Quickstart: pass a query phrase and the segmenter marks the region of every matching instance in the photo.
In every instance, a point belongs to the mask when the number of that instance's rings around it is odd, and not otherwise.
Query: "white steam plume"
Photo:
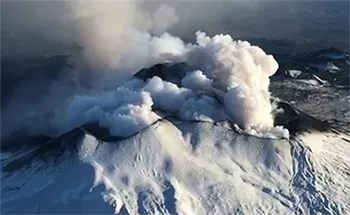
[[[143,2],[142,0],[128,1],[84,1],[75,0],[67,2],[71,10],[71,15],[75,21],[78,38],[78,43],[83,49],[82,55],[84,62],[94,69],[100,69],[137,68],[140,66],[145,66],[144,51],[151,53],[153,50],[136,50],[140,44],[137,43],[141,40],[151,40],[145,32],[150,32],[159,35],[163,33],[171,26],[179,21],[174,9],[164,4],[157,7],[153,13],[145,10],[141,7]],[[137,57],[141,60],[135,63]]]
[[[182,43],[180,39],[163,35],[162,39],[153,38],[150,33],[161,34],[174,24],[179,21],[173,8],[163,4],[159,4],[147,10],[143,8],[144,1],[96,1],[92,0],[84,1],[77,0],[65,1],[1,1],[2,13],[1,19],[2,56],[13,58],[16,62],[18,56],[32,57],[38,56],[34,65],[38,64],[40,68],[35,67],[29,71],[23,72],[24,63],[17,72],[10,69],[3,71],[10,80],[16,79],[16,87],[7,87],[6,102],[2,98],[2,124],[4,128],[2,134],[9,135],[31,119],[41,116],[63,106],[65,100],[69,99],[74,94],[115,88],[122,81],[144,67],[150,66],[167,56],[157,56],[159,52],[165,53]],[[55,54],[74,55],[70,60],[76,68],[64,70],[58,67],[51,69],[41,71],[41,64],[46,64],[56,58]],[[174,39],[172,46],[166,38]]]
[[[275,73],[278,68],[278,64],[272,56],[266,54],[263,50],[256,46],[252,46],[249,42],[235,41],[228,35],[217,35],[211,38],[206,36],[204,32],[197,32],[197,44],[189,46],[189,50],[187,59],[189,64],[202,70],[208,77],[213,79],[213,87],[223,90],[225,93],[223,100],[227,112],[234,122],[244,129],[254,129],[262,131],[269,131],[273,126],[273,120],[272,109],[270,101],[270,94],[268,89],[269,85],[269,77]]]
[[[187,89],[184,88],[180,88],[176,85],[172,83],[163,81],[161,78],[157,77],[152,77],[154,78],[150,79],[143,89],[144,90],[150,93],[152,97],[155,102],[156,107],[166,111],[178,111],[183,103],[191,96],[191,91]]]
[[[225,112],[223,116],[228,115],[231,120],[245,130],[256,130],[260,132],[268,132],[273,130],[273,117],[268,88],[269,84],[269,77],[275,73],[278,68],[278,64],[271,55],[267,55],[262,49],[247,42],[235,41],[228,35],[217,35],[209,38],[204,32],[196,32],[197,44],[186,44],[180,38],[172,36],[168,33],[159,34],[178,21],[174,10],[167,6],[158,7],[153,15],[141,10],[140,1],[110,1],[101,3],[96,1],[73,1],[68,3],[72,11],[70,19],[74,19],[79,43],[83,49],[83,61],[97,73],[96,77],[100,76],[99,71],[113,71],[100,82],[104,86],[113,74],[125,73],[125,77],[136,72],[141,68],[164,62],[185,62],[198,71],[188,74],[182,81],[182,87],[162,80],[158,77],[154,77],[142,86],[130,92],[118,89],[116,93],[120,96],[116,98],[112,96],[101,100],[97,96],[92,99],[75,97],[66,114],[66,119],[75,118],[72,123],[82,123],[97,121],[103,126],[109,127],[114,134],[124,136],[145,127],[159,118],[152,112],[152,107],[176,113],[187,119],[202,119],[204,115],[212,120],[217,120],[214,109],[218,106],[207,100],[197,96],[198,91],[205,92],[209,97],[221,90],[223,96],[218,96],[223,104]],[[129,102],[125,95],[136,99]],[[123,131],[120,121],[126,124]],[[108,101],[112,104],[105,108]],[[124,96],[118,93],[119,91],[124,92]],[[222,106],[217,109],[222,113]],[[151,32],[155,34],[161,36],[152,36]]]
[[[256,46],[253,46],[247,42],[235,41],[228,35],[217,35],[211,38],[206,36],[203,32],[197,32],[197,44],[190,44],[186,45],[179,39],[166,34],[159,37],[145,37],[145,41],[139,45],[141,50],[152,48],[151,58],[154,63],[158,62],[171,61],[175,59],[183,59],[194,68],[201,69],[187,74],[182,80],[182,84],[183,88],[171,83],[164,81],[158,77],[154,77],[148,80],[140,90],[149,93],[154,104],[153,107],[166,111],[178,113],[181,118],[188,119],[218,120],[225,116],[220,107],[211,100],[205,99],[198,99],[197,93],[203,92],[210,96],[213,96],[213,92],[222,91],[221,101],[229,118],[241,128],[251,133],[281,133],[286,136],[284,132],[280,132],[281,128],[274,128],[273,123],[274,122],[270,100],[270,94],[268,90],[269,84],[269,77],[275,73],[278,67],[277,63],[271,55],[267,55],[263,50]],[[148,111],[145,120],[140,121],[150,123],[156,118],[150,116]],[[149,111],[150,105],[146,105],[148,109]],[[127,114],[130,112],[124,111],[122,112]],[[119,127],[110,125],[109,127]],[[101,102],[99,100],[96,105]]]
[[[125,137],[133,134],[148,126],[160,118],[159,116],[152,111],[153,102],[149,92],[137,91],[127,86],[120,87],[115,90],[101,94],[86,96],[78,96],[74,97],[71,103],[65,110],[63,117],[59,116],[62,119],[55,118],[53,122],[61,121],[60,127],[57,129],[66,131],[87,123],[98,123],[101,127],[109,128],[111,136],[113,135]]]
[[[263,136],[269,136],[288,137],[288,132],[279,127],[274,128],[273,124],[274,120],[270,101],[269,84],[269,77],[275,73],[278,67],[277,63],[271,55],[267,55],[263,50],[246,42],[235,41],[228,35],[217,35],[211,38],[198,31],[197,36],[197,44],[185,44],[181,40],[166,33],[158,37],[153,37],[143,33],[138,44],[139,50],[152,50],[152,52],[137,52],[145,55],[141,58],[147,62],[157,63],[166,61],[170,62],[183,60],[196,69],[200,69],[187,74],[181,81],[181,86],[165,81],[158,77],[153,77],[145,82],[138,80],[132,80],[115,90],[105,94],[90,96],[76,96],[66,110],[65,117],[60,117],[52,122],[57,123],[62,119],[66,119],[62,130],[90,122],[98,122],[101,126],[109,128],[112,135],[127,136],[134,133],[156,121],[160,117],[153,112],[155,108],[160,110],[177,114],[180,118],[188,120],[220,121],[228,117],[233,122],[248,133]],[[217,97],[223,105],[217,102]]]
[[[211,93],[213,91],[212,84],[213,80],[210,79],[205,76],[202,71],[198,70],[195,71],[190,73],[187,73],[185,77],[183,78],[181,82],[182,86],[196,91],[202,91],[207,93]]]

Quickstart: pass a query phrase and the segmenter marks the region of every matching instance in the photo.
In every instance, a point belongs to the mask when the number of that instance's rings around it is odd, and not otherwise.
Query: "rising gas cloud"
[[[75,72],[92,74],[93,86],[92,91],[80,91],[78,96],[73,89],[71,95],[65,98],[60,107],[55,110],[53,115],[43,123],[36,121],[31,124],[31,133],[46,133],[48,127],[57,134],[64,132],[80,124],[90,122],[98,122],[102,126],[110,128],[112,134],[120,136],[127,136],[151,124],[161,117],[152,111],[152,107],[176,113],[184,119],[218,120],[228,118],[244,130],[252,130],[267,133],[274,129],[272,110],[268,88],[269,84],[269,77],[276,72],[278,65],[272,56],[267,54],[260,48],[243,41],[236,41],[229,35],[221,34],[211,37],[200,31],[196,32],[196,42],[192,44],[166,32],[170,28],[181,21],[174,7],[164,4],[159,4],[150,10],[146,8],[146,3],[141,1],[68,1],[62,3],[65,9],[64,16],[60,17],[60,22],[65,23],[71,31],[72,38],[81,48],[72,58],[76,64]],[[196,69],[182,80],[182,86],[178,86],[155,77],[146,82],[117,87],[120,80],[124,80],[142,68],[164,62],[184,62]],[[223,107],[211,98],[214,92],[219,96]],[[99,86],[113,86],[101,93]],[[206,96],[197,96],[198,91],[204,92]],[[55,98],[50,96],[48,102]],[[120,123],[125,124],[121,130]],[[56,90],[60,90],[60,83]]]

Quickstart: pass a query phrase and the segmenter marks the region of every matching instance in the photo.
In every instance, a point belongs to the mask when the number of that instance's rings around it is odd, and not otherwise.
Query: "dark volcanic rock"
[[[275,126],[277,125],[281,125],[289,130],[290,134],[293,135],[306,131],[311,130],[325,131],[329,131],[331,128],[329,124],[325,122],[315,118],[301,111],[296,108],[285,102],[278,102],[278,108],[279,108],[283,109],[282,113],[277,114],[275,118]]]
[[[36,165],[47,165],[51,164],[54,165],[62,161],[62,159],[75,158],[78,152],[81,141],[84,136],[85,132],[80,128],[76,128],[71,131],[64,134],[56,138],[48,138],[50,137],[42,138],[41,136],[37,137],[31,137],[36,139],[35,145],[30,146],[25,148],[18,151],[19,158],[10,161],[5,163],[2,167],[2,171],[11,172],[20,170],[31,166],[36,161],[41,161]]]
[[[284,78],[289,76],[285,71],[290,70],[301,70],[302,74],[297,78],[306,79],[313,79],[313,75],[316,75],[320,78],[327,81],[331,85],[335,85],[344,87],[349,88],[349,80],[350,76],[349,63],[349,54],[335,48],[330,48],[312,52],[295,54],[291,55],[285,54],[273,54],[278,62],[280,67],[278,72],[274,75],[273,79]]]
[[[183,77],[187,74],[185,73],[190,72],[194,70],[185,63],[164,63],[162,64],[157,64],[149,68],[146,68],[142,69],[137,73],[134,76],[139,78],[145,81],[155,76],[157,76],[164,80],[175,84],[179,86],[181,85],[181,81]]]

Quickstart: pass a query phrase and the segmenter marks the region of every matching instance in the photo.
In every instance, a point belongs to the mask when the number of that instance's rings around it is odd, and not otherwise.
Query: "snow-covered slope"
[[[307,162],[307,168],[313,173],[309,180],[311,187],[315,191],[314,196],[310,196],[308,201],[315,207],[320,208],[325,207],[329,210],[320,211],[324,214],[333,213],[336,211],[341,214],[347,214],[350,210],[350,157],[349,153],[350,149],[350,137],[349,135],[336,132],[315,132],[311,133],[306,133],[296,138],[295,141],[303,145],[304,149],[302,150],[308,155]],[[298,150],[298,146],[294,149]]]
[[[187,122],[175,120],[161,120],[146,129],[131,137],[120,141],[102,142],[92,135],[77,129],[58,140],[49,142],[26,154],[11,155],[2,161],[2,186],[1,209],[2,213],[88,213],[109,214],[114,212],[124,214],[286,214],[344,214],[348,210],[349,200],[349,155],[345,154],[350,144],[338,134],[313,132],[301,134],[290,140],[261,138],[235,132],[226,123],[197,122]],[[52,143],[56,144],[56,148],[48,147]],[[63,148],[58,154],[57,147]]]
[[[116,203],[117,212],[124,203],[129,214],[151,214],[156,211],[172,214],[176,212],[183,214],[229,214],[240,211],[247,213],[260,213],[291,211],[292,206],[283,198],[283,194],[288,192],[289,177],[291,179],[291,163],[290,148],[287,141],[281,141],[265,140],[238,134],[226,128],[208,123],[201,123],[178,125],[185,132],[181,133],[171,122],[160,122],[136,136],[116,144],[102,144],[94,153],[85,155],[87,160],[95,167],[97,183],[103,183],[109,191],[107,196]],[[91,147],[95,148],[98,143],[93,137],[86,137],[83,145],[90,153]]]

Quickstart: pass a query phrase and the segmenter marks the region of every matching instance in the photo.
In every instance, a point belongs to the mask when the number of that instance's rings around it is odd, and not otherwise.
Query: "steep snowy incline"
[[[350,148],[350,136],[346,134],[335,132],[323,132],[325,133],[318,132],[306,133],[297,137],[307,148],[307,156],[309,160],[309,164],[313,171],[314,189],[319,191],[318,194],[322,201],[314,201],[312,206],[320,208],[324,204],[328,210],[326,211],[319,211],[325,214],[347,214],[350,210],[350,154],[349,156]]]
[[[156,212],[162,214],[223,214],[242,213],[246,214],[293,213],[293,201],[289,189],[292,172],[292,159],[290,155],[290,147],[287,140],[280,140],[264,139],[236,133],[222,126],[216,126],[211,123],[185,123],[176,125],[183,131],[184,136],[174,125],[167,121],[162,121],[133,137],[117,144],[107,143],[99,143],[93,136],[86,136],[82,146],[84,152],[82,156],[85,161],[90,163],[94,166],[96,174],[95,185],[102,183],[106,186],[107,194],[103,197],[114,204],[117,212],[124,206],[130,214],[152,214]]]
[[[82,129],[78,128],[62,136],[28,151],[2,156],[2,172],[1,213],[35,213],[46,214],[59,213],[110,214],[114,213],[125,214],[345,214],[349,209],[349,155],[347,155],[349,148],[348,135],[315,131],[301,133],[289,139],[270,139],[239,133],[231,128],[226,122],[189,122],[168,118],[159,121],[129,138],[109,142],[103,141]]]
[[[81,139],[85,134],[80,129],[76,129],[60,137],[47,142],[31,150],[26,150],[12,154],[2,160],[1,167],[1,214],[88,214],[113,213],[113,208],[104,202],[100,194],[104,190],[99,188],[91,192],[90,189],[94,179],[93,168],[88,164],[81,162],[77,156],[77,150]]]

